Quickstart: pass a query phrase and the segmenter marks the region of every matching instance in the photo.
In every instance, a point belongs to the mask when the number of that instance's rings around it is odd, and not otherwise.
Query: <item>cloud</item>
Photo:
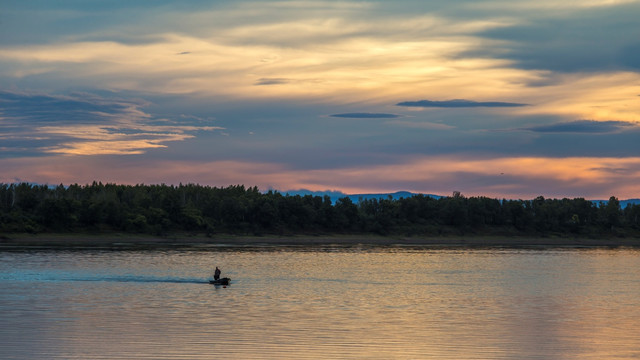
[[[418,129],[431,130],[449,130],[456,128],[453,126],[441,123],[425,122],[419,122],[399,120],[395,120],[393,121],[389,121],[388,124],[404,128]]]
[[[636,1],[577,1],[579,2],[549,3],[542,7],[536,8],[524,2],[501,2],[494,5],[507,9],[511,6],[523,5],[528,9],[523,9],[521,19],[508,26],[481,31],[477,34],[487,39],[502,41],[502,46],[490,48],[480,49],[480,53],[493,58],[511,59],[515,67],[526,69],[548,70],[562,73],[605,72],[631,69],[638,70],[637,56],[638,42],[637,35],[640,31],[640,22],[636,21],[640,10],[640,3]],[[563,4],[568,5],[570,11],[562,11]],[[583,6],[589,3],[593,6]]]
[[[363,113],[357,112],[355,113],[348,113],[334,114],[330,115],[331,117],[344,118],[348,118],[367,119],[365,118],[374,119],[381,119],[398,118],[402,116],[400,115],[384,113]]]
[[[86,93],[67,95],[34,94],[0,91],[0,137],[3,141],[3,146],[0,150],[0,156],[35,156],[49,153],[60,154],[90,155],[107,154],[142,154],[148,149],[166,147],[167,142],[182,141],[193,137],[195,132],[219,130],[223,128],[205,125],[199,120],[182,116],[175,120],[158,118],[143,111],[143,107],[150,104],[141,100],[128,100],[117,98],[108,98]]]
[[[631,44],[623,47],[620,51],[619,56],[621,63],[633,69],[640,70],[640,43]]]
[[[55,32],[34,31],[14,20],[4,33],[30,32],[42,41],[10,43],[0,48],[0,83],[38,81],[50,89],[94,88],[173,94],[192,94],[230,98],[275,98],[340,99],[342,103],[375,98],[387,101],[418,92],[430,96],[426,88],[472,97],[476,87],[487,90],[485,77],[497,83],[517,81],[523,74],[503,73],[505,61],[486,58],[454,59],[459,53],[486,46],[477,42],[474,33],[501,25],[499,21],[447,19],[429,11],[390,13],[388,4],[374,2],[289,1],[275,2],[209,2],[209,8],[186,6],[140,6],[120,2],[116,16],[73,28],[67,25],[68,19],[58,17],[60,12],[71,11],[80,18],[86,15],[91,19],[102,12],[91,12],[88,5],[81,6],[89,15],[65,3],[46,9],[19,12],[23,23],[35,17],[44,17],[66,31]]]
[[[426,100],[414,101],[408,101],[397,103],[396,106],[415,107],[423,107],[446,108],[463,108],[486,107],[518,107],[527,106],[528,104],[505,102],[479,102],[462,99],[453,99],[455,100],[437,101]]]
[[[625,130],[626,129],[638,127],[636,124],[622,121],[604,121],[580,120],[579,121],[565,122],[546,125],[537,125],[518,129],[541,133],[577,133],[598,134],[613,133]]]
[[[601,169],[626,169],[613,159],[601,164],[598,159],[634,157],[640,152],[638,140],[640,104],[638,0],[592,0],[561,2],[556,0],[364,1],[339,2],[323,0],[214,2],[207,0],[180,2],[165,0],[86,2],[75,1],[41,1],[37,8],[23,1],[6,2],[6,15],[0,26],[0,90],[12,89],[0,95],[0,160],[15,160],[13,170],[0,163],[0,176],[58,182],[94,180],[161,182],[199,182],[217,185],[243,183],[275,188],[336,188],[348,192],[414,190],[449,194],[455,188],[466,194],[526,194],[544,191],[585,196],[599,188],[606,194],[618,184],[637,180],[635,161],[631,172],[613,171],[593,182],[558,179],[553,173],[527,174],[528,168],[542,171],[551,166],[557,174],[579,157],[589,156],[581,172],[588,175]],[[472,163],[471,156],[512,156],[508,161]],[[77,88],[87,92],[62,96]],[[327,114],[327,121],[317,121],[318,114]],[[41,92],[19,93],[20,88]],[[527,167],[517,168],[520,159]],[[79,166],[66,167],[71,160]]]
[[[128,114],[128,116],[143,117],[147,116],[137,109],[147,104],[139,100],[138,102],[121,99],[117,101],[101,99],[97,96],[85,93],[80,93],[70,96],[38,94],[32,94],[4,91],[0,91],[0,103],[2,107],[2,115],[10,119],[19,119],[21,123],[27,122],[31,124],[64,123],[73,123],[80,121],[87,123],[101,123],[108,114]]]
[[[254,85],[259,85],[257,86],[264,85],[272,85],[285,84],[291,82],[291,79],[281,78],[261,78],[256,81]]]

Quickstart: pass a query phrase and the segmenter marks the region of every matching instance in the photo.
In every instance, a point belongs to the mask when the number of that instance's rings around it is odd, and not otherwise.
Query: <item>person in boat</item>
[[[214,280],[219,280],[220,278],[221,272],[219,268],[217,266],[214,272]]]

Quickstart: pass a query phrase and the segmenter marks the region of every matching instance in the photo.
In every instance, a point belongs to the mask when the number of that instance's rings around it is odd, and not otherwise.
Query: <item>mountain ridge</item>
[[[407,191],[399,191],[391,193],[373,193],[351,194],[347,194],[340,191],[333,190],[321,191],[313,191],[305,189],[298,190],[280,191],[282,194],[294,196],[297,195],[303,196],[308,195],[324,197],[325,195],[329,196],[334,205],[338,199],[346,197],[350,199],[352,202],[357,203],[361,200],[366,200],[379,199],[377,200],[388,199],[397,200],[414,196],[420,195],[437,199],[449,196],[446,196],[433,194],[415,193]],[[635,205],[640,204],[640,198],[630,198],[632,199],[619,200],[622,209],[631,204]],[[601,200],[595,199],[590,201],[597,204],[601,203],[608,204],[608,200]]]

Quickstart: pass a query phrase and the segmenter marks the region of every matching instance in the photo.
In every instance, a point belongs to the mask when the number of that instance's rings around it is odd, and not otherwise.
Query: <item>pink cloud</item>
[[[466,196],[486,196],[498,198],[532,198],[539,195],[550,197],[584,197],[590,199],[607,198],[612,195],[622,198],[639,197],[640,185],[635,180],[640,174],[640,158],[509,158],[477,159],[448,156],[419,158],[402,164],[307,170],[292,169],[283,164],[228,161],[198,162],[192,161],[145,160],[139,157],[81,156],[58,156],[54,157],[12,159],[0,159],[0,182],[6,183],[20,181],[54,184],[89,183],[96,181],[131,184],[141,183],[150,184],[164,183],[168,184],[189,183],[216,186],[243,184],[247,186],[258,186],[261,190],[274,189],[284,191],[304,188],[317,191],[328,190],[340,190],[346,193],[392,192],[400,190],[447,195],[459,190]]]

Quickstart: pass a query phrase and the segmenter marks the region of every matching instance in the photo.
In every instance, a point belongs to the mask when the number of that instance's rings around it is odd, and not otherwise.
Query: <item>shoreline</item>
[[[281,236],[274,235],[260,236],[218,235],[212,237],[200,236],[178,235],[164,237],[154,236],[122,234],[40,234],[36,235],[26,234],[0,234],[0,250],[21,249],[149,249],[176,248],[204,248],[292,246],[371,246],[464,247],[472,248],[477,247],[550,248],[590,248],[605,247],[609,248],[624,247],[640,247],[640,238],[597,238],[551,237],[487,236],[444,236],[422,237],[366,235],[303,235]]]

